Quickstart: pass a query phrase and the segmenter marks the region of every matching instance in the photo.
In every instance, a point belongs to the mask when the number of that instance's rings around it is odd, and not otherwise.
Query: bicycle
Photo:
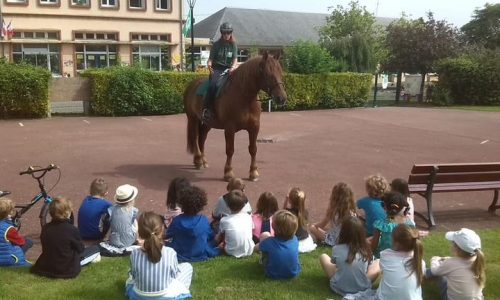
[[[45,168],[42,168],[34,166],[29,166],[26,170],[19,173],[19,175],[31,175],[33,179],[37,181],[40,192],[35,196],[32,199],[29,204],[20,204],[15,206],[16,212],[12,219],[14,225],[20,230],[21,224],[21,217],[28,211],[37,203],[43,200],[43,204],[40,210],[39,218],[40,220],[40,224],[42,227],[48,222],[49,214],[49,205],[52,201],[52,197],[47,194],[58,184],[61,177],[61,173],[59,167],[53,164],[51,164]],[[55,169],[59,171],[59,175],[57,180],[55,184],[47,191],[45,187],[43,177],[50,171]],[[8,191],[0,191],[0,197],[3,197],[12,193]]]

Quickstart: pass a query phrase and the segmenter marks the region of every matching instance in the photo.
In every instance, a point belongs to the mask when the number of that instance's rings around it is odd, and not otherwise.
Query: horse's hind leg
[[[200,121],[196,117],[188,116],[188,149],[193,155],[193,163],[196,169],[200,169],[203,164],[202,155],[199,144],[199,126]]]
[[[200,125],[199,132],[199,137],[198,141],[199,147],[201,154],[201,159],[203,167],[208,168],[208,163],[206,159],[204,151],[206,139],[207,139],[208,132],[210,131],[210,127]]]
[[[234,174],[232,168],[232,157],[234,153],[234,138],[235,132],[231,130],[226,129],[225,131],[226,153],[227,158],[224,170],[224,181],[228,181],[232,178],[234,178]]]
[[[257,143],[256,143],[259,130],[259,126],[255,128],[251,129],[248,130],[249,138],[249,145],[248,149],[251,156],[251,161],[249,175],[249,179],[252,181],[257,181],[259,176],[259,174],[257,170],[258,168],[256,162],[257,147]]]

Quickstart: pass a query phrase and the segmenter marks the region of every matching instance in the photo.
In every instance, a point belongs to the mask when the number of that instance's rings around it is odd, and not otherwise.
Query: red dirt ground
[[[258,182],[248,182],[246,191],[253,206],[262,191],[273,191],[281,201],[290,187],[299,186],[306,192],[311,221],[319,220],[324,212],[333,185],[340,180],[352,185],[356,198],[364,196],[364,177],[378,172],[390,180],[396,177],[407,178],[413,163],[452,162],[477,162],[500,161],[500,114],[444,109],[386,107],[386,108],[262,113],[260,139],[273,139],[276,143],[259,143],[258,162],[261,176]],[[222,179],[225,159],[223,131],[215,130],[209,134],[206,150],[210,168],[196,171],[192,165],[192,157],[186,151],[185,127],[187,122],[184,115],[168,116],[108,118],[92,117],[58,117],[40,120],[16,120],[0,121],[1,154],[0,159],[0,189],[10,190],[12,199],[18,203],[25,203],[38,190],[32,178],[17,175],[30,164],[44,166],[50,163],[60,165],[63,177],[51,194],[67,196],[74,201],[75,212],[88,192],[90,182],[96,177],[103,177],[109,182],[111,199],[117,185],[128,183],[139,187],[139,198],[135,205],[141,210],[154,210],[160,213],[164,211],[164,202],[169,181],[176,176],[184,176],[205,189],[209,196],[209,204],[204,212],[209,214],[219,196],[225,192],[226,183]],[[465,226],[473,228],[499,228],[500,218],[485,212],[493,196],[493,192],[442,193],[434,196],[437,230],[455,229]],[[248,139],[246,132],[239,132],[236,138],[234,168],[236,176],[247,178],[250,159],[247,151]],[[40,230],[37,218],[39,206],[28,213],[23,221],[22,233],[37,241]],[[424,200],[415,195],[414,199],[417,211],[425,210]],[[55,182],[56,174],[48,174],[46,182],[49,187]],[[36,258],[40,246],[31,251],[29,257]]]

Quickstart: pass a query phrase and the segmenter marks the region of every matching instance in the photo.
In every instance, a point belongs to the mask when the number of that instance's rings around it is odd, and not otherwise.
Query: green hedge
[[[441,62],[438,67],[439,81],[438,86],[449,99],[443,99],[437,98],[438,104],[442,104],[489,105],[500,105],[500,53],[491,53],[475,56],[468,56],[452,59],[447,59]]]
[[[0,61],[0,116],[4,118],[11,117],[45,117],[49,115],[50,109],[48,94],[49,86],[51,75],[48,70],[34,67],[30,65],[20,64],[11,64]]]
[[[107,69],[91,70],[86,72],[82,75],[91,78],[93,100],[91,104],[92,111],[98,115],[137,115],[160,114],[173,114],[183,112],[182,98],[185,89],[192,80],[199,77],[206,77],[208,74],[183,72],[153,72],[135,67],[115,67]],[[362,106],[367,98],[371,83],[372,76],[368,74],[346,73],[330,73],[310,75],[285,74],[284,78],[286,91],[288,95],[288,101],[287,106],[279,109],[293,110],[327,108],[351,107]],[[261,94],[261,99],[265,98],[264,94]]]

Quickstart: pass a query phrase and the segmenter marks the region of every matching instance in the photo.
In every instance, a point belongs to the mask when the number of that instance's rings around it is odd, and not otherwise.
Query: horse
[[[192,81],[185,90],[183,99],[187,121],[187,151],[194,155],[193,162],[196,169],[207,168],[208,164],[204,152],[205,143],[208,133],[212,128],[224,130],[226,147],[226,161],[224,169],[224,180],[228,181],[234,177],[232,166],[232,157],[234,153],[234,139],[235,133],[241,130],[247,130],[249,138],[249,145],[248,149],[251,157],[249,180],[256,181],[259,176],[256,160],[257,148],[257,138],[260,127],[261,104],[258,100],[258,94],[260,90],[265,91],[277,104],[284,104],[287,97],[283,82],[283,72],[279,60],[279,54],[276,58],[264,52],[264,55],[251,58],[233,71],[219,96],[215,101],[214,108],[215,116],[208,126],[202,122],[201,116],[203,96],[198,95],[198,88],[208,79],[199,78]]]

